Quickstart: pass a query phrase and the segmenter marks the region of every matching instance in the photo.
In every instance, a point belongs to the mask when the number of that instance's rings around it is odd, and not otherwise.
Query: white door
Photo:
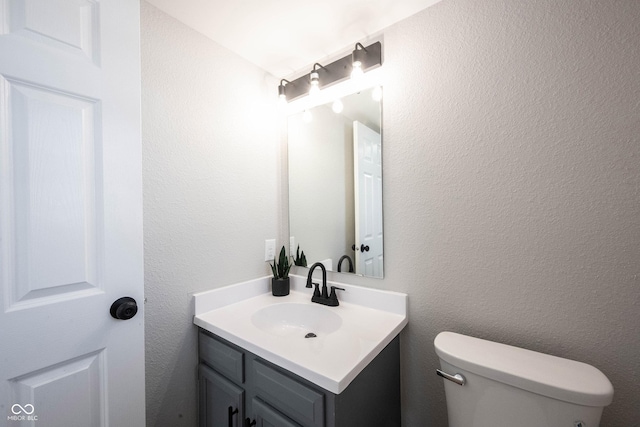
[[[383,232],[382,209],[382,164],[381,139],[380,134],[355,120],[353,124],[354,140],[354,192],[356,201],[355,206],[355,259],[356,273],[371,277],[383,277]]]
[[[112,426],[142,427],[145,423],[144,387],[143,286],[140,103],[139,1],[133,0],[0,0],[0,424],[9,426],[74,427]],[[131,320],[117,320],[110,315],[111,304],[124,295],[138,302],[138,313]]]

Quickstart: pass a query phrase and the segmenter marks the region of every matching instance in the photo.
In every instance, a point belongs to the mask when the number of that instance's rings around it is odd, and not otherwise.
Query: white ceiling
[[[441,0],[146,0],[150,3],[192,28],[269,72],[277,77],[287,77],[307,66],[346,49],[357,42],[365,43],[370,36],[375,35],[383,29],[428,7]]]

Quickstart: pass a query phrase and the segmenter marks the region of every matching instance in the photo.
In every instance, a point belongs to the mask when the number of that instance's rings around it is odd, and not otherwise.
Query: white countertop
[[[276,297],[271,295],[271,276],[199,293],[194,295],[195,309],[194,324],[215,334],[269,361],[302,377],[335,394],[341,393],[360,372],[394,339],[407,323],[407,294],[373,289],[333,282],[327,284],[343,287],[346,291],[338,291],[339,307],[327,307],[311,302],[312,290],[305,288],[306,277],[291,275],[291,292],[288,296]],[[305,338],[299,334],[282,336],[266,332],[255,325],[252,319],[253,314],[264,307],[288,303],[307,304],[318,307],[324,307],[340,317],[341,325],[336,331],[328,333],[318,333],[316,338]]]

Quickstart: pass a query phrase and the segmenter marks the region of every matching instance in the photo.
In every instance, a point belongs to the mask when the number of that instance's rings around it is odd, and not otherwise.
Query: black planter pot
[[[289,295],[290,289],[290,278],[289,277],[285,278],[279,278],[281,279],[272,278],[272,292],[273,296],[284,296]]]

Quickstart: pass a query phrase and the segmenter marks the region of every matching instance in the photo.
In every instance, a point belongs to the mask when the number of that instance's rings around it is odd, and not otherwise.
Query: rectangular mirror
[[[328,270],[377,278],[384,277],[383,258],[382,168],[381,108],[382,88],[377,86],[348,95],[336,102],[320,105],[288,117],[289,213],[290,236],[305,256],[307,267],[316,262],[322,262]]]

